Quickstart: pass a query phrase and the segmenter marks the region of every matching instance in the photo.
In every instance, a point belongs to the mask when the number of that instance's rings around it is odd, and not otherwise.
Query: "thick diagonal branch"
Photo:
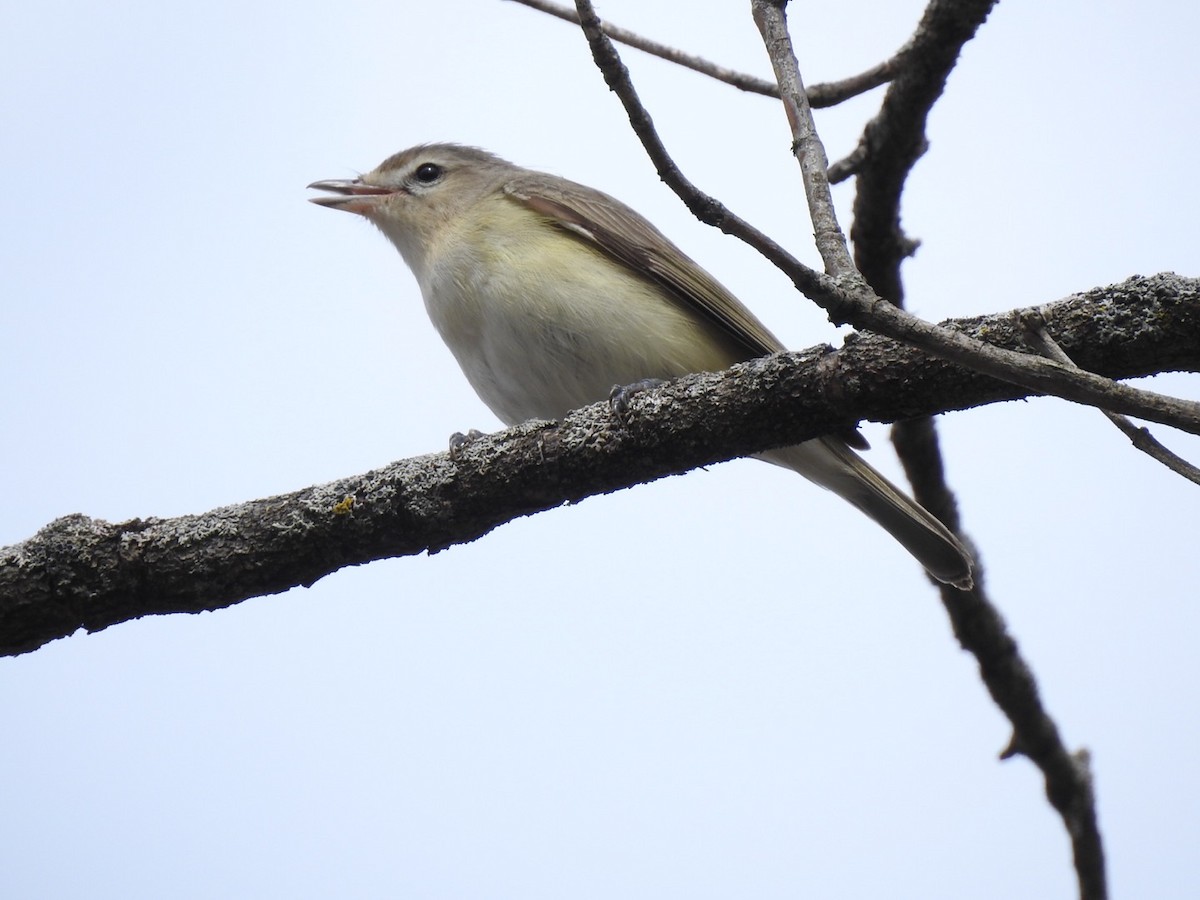
[[[718,461],[800,441],[865,419],[888,421],[1026,396],[1028,392],[878,336],[858,336],[837,352],[825,347],[744,363],[725,373],[692,376],[635,396],[629,421],[617,424],[604,403],[575,412],[559,424],[529,423],[471,443],[456,461],[444,453],[398,462],[384,469],[279,496],[174,519],[145,519],[113,524],[75,515],[56,521],[25,542],[0,550],[0,654],[21,653],[82,628],[94,631],[143,615],[220,609],[249,598],[312,583],[341,568],[387,557],[413,555],[476,539],[506,521]],[[1173,370],[1200,370],[1200,282],[1173,276],[1133,280],[1051,305],[1054,339],[1080,364],[1116,378]],[[1013,347],[1022,345],[1010,311],[947,325]]]

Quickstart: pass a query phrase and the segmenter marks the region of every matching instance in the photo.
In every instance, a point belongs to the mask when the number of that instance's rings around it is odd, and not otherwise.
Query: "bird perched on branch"
[[[734,296],[634,210],[605,193],[559,177],[519,167],[482,150],[451,144],[426,144],[398,153],[358,179],[318,181],[309,186],[332,194],[312,199],[319,205],[356,213],[374,223],[394,244],[417,279],[431,319],[479,396],[509,426],[533,418],[553,419],[608,396],[612,386],[728,368],[735,363],[786,349]],[[935,579],[967,590],[972,584],[971,554],[945,526],[866,463],[840,437],[826,436],[760,454],[758,458],[787,467],[843,498],[887,530]]]

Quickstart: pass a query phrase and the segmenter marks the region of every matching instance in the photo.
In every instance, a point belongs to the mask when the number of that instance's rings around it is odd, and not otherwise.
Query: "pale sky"
[[[334,573],[314,586],[211,614],[146,618],[0,661],[0,873],[11,898],[477,898],[1073,897],[1068,840],[1027,760],[996,761],[1010,735],[917,565],[869,521],[793,474],[739,461],[515,522],[466,547]],[[841,340],[822,314],[750,250],[695,222],[658,180],[572,26],[504,2],[73,4],[60,0],[0,10],[0,163],[7,179],[0,222],[3,544],[22,541],[55,517],[75,511],[110,520],[184,514],[320,483],[444,447],[451,432],[498,428],[428,324],[416,285],[394,249],[367,223],[305,203],[309,181],[348,177],[417,142],[454,139],[602,188],[635,206],[739,295],[790,346]],[[998,602],[1070,747],[1091,750],[1113,895],[1189,899],[1200,894],[1200,780],[1194,760],[1199,735],[1197,489],[1139,454],[1096,412],[1051,399],[973,409],[939,421],[951,479]],[[1068,2],[1000,5],[964,55],[929,123],[930,148],[905,192],[904,225],[923,245],[904,269],[911,309],[932,320],[1006,310],[1162,270],[1196,275],[1198,8],[1187,3]],[[623,54],[667,143],[690,178],[809,261],[815,260],[785,120],[777,105],[625,49]],[[887,56],[909,36],[923,5],[915,0],[792,5],[802,68],[809,83],[849,76]],[[609,0],[599,12],[617,23],[762,76],[770,71],[746,4]],[[817,117],[832,160],[851,150],[879,91]],[[868,425],[871,463],[898,478],[884,428]],[[1194,376],[1153,379],[1157,391],[1200,397]],[[1198,462],[1200,441],[1157,429],[1164,442]],[[851,185],[837,189],[847,227]]]

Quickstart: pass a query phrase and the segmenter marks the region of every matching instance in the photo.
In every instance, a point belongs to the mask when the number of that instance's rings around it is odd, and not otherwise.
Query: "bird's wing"
[[[609,195],[584,185],[541,173],[513,177],[503,188],[511,198],[580,237],[639,274],[663,286],[671,297],[716,325],[744,355],[743,359],[752,359],[786,350],[785,346],[732,294],[639,214]],[[870,447],[855,427],[838,431],[838,436],[856,450]]]
[[[621,202],[600,191],[563,179],[538,173],[534,176],[517,176],[503,187],[508,196],[563,228],[574,233],[642,276],[650,279],[665,288],[672,297],[716,325],[743,350],[745,359],[751,359],[782,351],[786,348],[745,306],[701,267],[682,252],[648,221]]]

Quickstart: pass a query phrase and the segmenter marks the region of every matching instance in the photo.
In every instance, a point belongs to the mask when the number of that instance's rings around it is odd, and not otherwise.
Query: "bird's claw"
[[[457,432],[453,433],[450,437],[448,450],[451,460],[458,461],[467,445],[485,436],[482,432],[476,429],[469,429],[467,433]]]
[[[656,388],[668,383],[663,379],[653,378],[646,378],[628,385],[613,385],[608,400],[610,408],[613,414],[623,425],[626,421],[632,396],[639,392]]]

